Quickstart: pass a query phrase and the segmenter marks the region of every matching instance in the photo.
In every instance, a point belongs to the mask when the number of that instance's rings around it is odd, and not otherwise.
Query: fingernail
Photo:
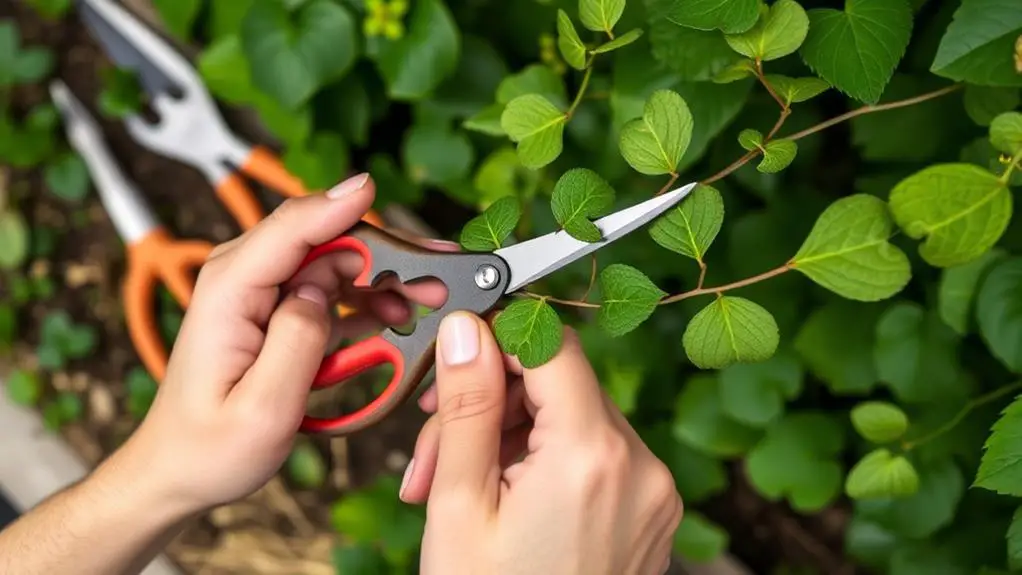
[[[439,329],[440,348],[444,360],[447,365],[459,365],[473,361],[479,353],[479,332],[477,322],[466,314],[460,313],[455,313],[444,318]]]
[[[399,498],[404,499],[404,493],[412,475],[414,467],[415,461],[413,457],[409,462],[404,473],[401,484],[399,490]]]
[[[327,300],[325,293],[319,288],[313,285],[303,285],[296,290],[295,294],[298,298],[315,303],[326,308]]]
[[[338,199],[357,191],[363,188],[368,180],[370,173],[362,173],[345,180],[333,188],[326,192],[326,196],[331,199]]]
[[[457,247],[460,248],[460,243],[445,240],[433,239],[429,239],[427,244],[440,248],[453,248]]]

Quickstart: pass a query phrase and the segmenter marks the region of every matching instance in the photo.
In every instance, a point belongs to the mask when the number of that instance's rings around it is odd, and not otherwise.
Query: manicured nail
[[[415,461],[413,457],[409,462],[404,473],[401,484],[399,490],[399,496],[403,501],[405,491],[413,472]]]
[[[440,249],[446,249],[460,248],[460,243],[445,240],[433,239],[428,239],[428,245],[436,247]]]
[[[325,293],[319,288],[313,285],[303,285],[295,291],[296,297],[315,303],[326,308],[327,300]]]
[[[330,190],[326,192],[326,196],[331,199],[338,199],[355,192],[363,188],[368,180],[370,173],[363,173],[347,179]]]
[[[465,313],[454,313],[444,318],[439,329],[439,336],[441,352],[445,363],[452,366],[468,363],[474,360],[479,352],[479,329],[476,321]]]

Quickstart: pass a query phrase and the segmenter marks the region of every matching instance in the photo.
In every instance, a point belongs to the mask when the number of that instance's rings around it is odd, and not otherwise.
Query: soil
[[[47,392],[74,391],[86,400],[83,420],[66,426],[61,432],[90,466],[112,452],[137,424],[123,407],[126,396],[124,377],[132,367],[140,365],[123,322],[119,289],[125,266],[123,245],[94,194],[79,207],[73,207],[47,193],[40,173],[0,167],[8,190],[32,225],[63,230],[52,256],[31,263],[32,273],[48,273],[58,287],[51,299],[33,304],[19,317],[21,345],[14,354],[16,365],[32,367],[40,320],[52,310],[67,310],[76,321],[95,325],[102,335],[97,353],[51,376]],[[329,523],[329,503],[348,490],[366,484],[379,474],[402,471],[425,416],[412,404],[396,416],[349,439],[314,439],[332,472],[326,486],[318,490],[301,490],[289,484],[283,474],[252,498],[219,509],[192,523],[167,549],[168,555],[188,573],[299,573],[331,575],[330,550],[334,538]],[[205,179],[191,168],[147,151],[133,142],[119,122],[103,119],[94,105],[100,86],[100,70],[108,65],[87,33],[73,18],[57,23],[44,22],[23,4],[0,0],[0,19],[16,18],[25,43],[49,45],[59,57],[56,72],[101,123],[111,150],[130,179],[135,181],[168,229],[178,237],[223,242],[241,231],[216,199]],[[731,489],[701,509],[731,532],[731,553],[756,573],[769,573],[783,565],[802,565],[817,573],[846,574],[856,573],[840,551],[845,513],[838,508],[809,519],[759,497],[734,468]],[[434,193],[418,213],[444,235],[459,228],[469,213]],[[17,89],[13,97],[16,114],[47,98],[43,85]],[[240,124],[233,128],[250,141],[262,140],[257,132]],[[263,189],[259,194],[268,209],[281,200]]]

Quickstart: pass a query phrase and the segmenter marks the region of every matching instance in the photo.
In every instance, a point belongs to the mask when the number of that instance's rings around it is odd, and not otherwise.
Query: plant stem
[[[589,308],[597,309],[602,306],[598,304],[594,304],[582,301],[572,300],[567,300],[538,294],[531,292],[524,291],[519,293],[527,297],[574,307]]]
[[[933,99],[949,94],[961,88],[963,84],[955,84],[950,86],[910,98],[877,105],[867,105],[835,117],[816,125],[791,135],[786,139],[797,140],[861,115],[915,105]]]
[[[920,438],[903,444],[903,450],[907,452],[931,441],[950,431],[960,423],[974,410],[982,406],[998,399],[1016,390],[1022,389],[1022,382],[1017,382],[1012,384],[999,388],[981,396],[975,398],[966,403],[964,407],[950,420],[932,432]]]
[[[671,172],[671,176],[667,182],[660,189],[654,196],[658,196],[669,191],[671,187],[675,184],[679,177],[679,174],[675,172]]]
[[[597,257],[594,252],[591,256],[591,273],[588,286],[584,294],[581,299],[581,301],[587,301],[590,294],[595,283],[597,274]]]
[[[756,69],[756,75],[761,84],[762,84],[771,96],[779,105],[783,111],[789,111],[789,106],[776,92],[766,79],[763,71],[762,62],[757,58],[755,63]]]
[[[593,59],[591,59],[583,77],[582,82],[574,100],[565,115],[566,119],[570,119],[581,102],[588,87],[591,76],[593,72]]]
[[[1004,172],[999,179],[1006,184],[1009,182],[1012,175],[1015,169],[1018,168],[1019,162],[1022,161],[1022,150],[1020,150],[1015,156],[1011,158],[1010,162]]]
[[[664,298],[659,305],[665,305],[701,295],[712,294],[722,294],[723,292],[748,286],[783,274],[793,268],[787,263],[779,267],[748,278],[720,286],[707,288],[699,287],[689,291]]]
[[[701,258],[697,261],[700,268],[700,273],[696,288],[697,289],[703,288],[707,271],[707,266]]]

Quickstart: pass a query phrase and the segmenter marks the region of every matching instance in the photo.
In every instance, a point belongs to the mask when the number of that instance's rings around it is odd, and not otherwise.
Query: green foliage
[[[137,76],[132,70],[113,67],[108,67],[103,69],[101,77],[102,85],[98,100],[98,105],[102,114],[111,118],[123,118],[138,113],[142,108],[144,96]]]
[[[1022,326],[1019,322],[1022,316],[1022,259],[1013,257],[998,264],[992,269],[984,281],[977,297],[976,316],[980,333],[993,355],[1015,373],[1022,372]]]
[[[512,197],[504,197],[491,204],[481,215],[474,218],[466,224],[461,233],[460,242],[465,249],[472,251],[490,251],[501,248],[516,226],[521,216],[521,209],[517,200]]]
[[[302,488],[308,489],[319,488],[324,484],[327,474],[326,464],[318,450],[309,441],[297,441],[285,463],[289,476],[295,484]]]
[[[522,299],[514,302],[499,314],[493,325],[496,336],[505,352],[517,357],[523,366],[529,368],[536,367],[545,363],[555,356],[560,347],[562,339],[562,331],[561,322],[556,312],[542,299]]]
[[[705,255],[721,229],[724,217],[724,204],[720,192],[711,186],[699,185],[692,191],[687,199],[659,218],[650,228],[650,236],[662,247],[702,262]]]
[[[567,172],[559,179],[554,188],[551,199],[551,206],[555,220],[568,234],[579,240],[592,243],[602,240],[602,233],[590,219],[606,215],[613,205],[615,193],[608,183],[593,171],[581,167]]]
[[[777,0],[774,4],[768,7],[753,28],[740,34],[729,35],[725,37],[729,45],[737,52],[756,61],[769,61],[781,58],[795,52],[805,40],[809,30],[809,19],[801,5],[793,0]]]
[[[880,448],[868,454],[851,469],[846,480],[845,489],[850,498],[858,499],[897,497],[904,497],[912,495],[919,489],[919,477],[911,463],[903,456],[895,456],[888,449]]]
[[[54,65],[53,55],[49,50],[39,47],[27,47],[22,45],[20,33],[13,21],[0,21],[0,93],[5,90],[15,85],[28,84],[39,81],[49,74]]]
[[[756,362],[768,359],[775,351],[779,342],[779,333],[775,319],[766,309],[748,299],[723,295],[701,310],[688,325],[683,336],[683,343],[686,353],[694,364],[703,369],[721,369],[737,362]]]
[[[81,157],[74,153],[66,153],[46,167],[45,180],[49,191],[58,197],[70,202],[79,202],[87,196],[91,179],[87,168]]]
[[[353,546],[364,548],[360,551],[339,551],[335,553],[335,561],[342,559],[348,565],[368,565],[378,569],[381,562],[391,567],[393,571],[405,572],[418,562],[416,556],[425,523],[425,514],[423,508],[403,504],[398,498],[399,478],[384,474],[373,483],[356,491],[350,492],[334,503],[330,511],[331,524],[338,533],[343,535],[346,541],[341,549],[349,549]],[[374,549],[376,558],[367,549]]]
[[[724,529],[697,512],[687,510],[678,529],[674,536],[673,545],[674,552],[688,560],[697,563],[710,563],[725,551],[729,543],[729,535]]]
[[[52,311],[43,319],[39,346],[37,352],[40,366],[46,369],[53,370],[63,369],[69,361],[85,358],[94,350],[97,343],[97,335],[94,327],[86,324],[75,324],[70,315],[64,311]]]
[[[908,416],[898,407],[890,403],[878,401],[869,401],[860,404],[851,411],[851,420],[854,427],[859,434],[866,439],[875,443],[885,443],[893,441],[904,435],[909,425]]]
[[[780,353],[763,362],[736,364],[723,369],[720,374],[720,397],[724,412],[735,420],[754,427],[765,427],[783,414],[786,402],[796,399],[803,391],[804,370],[795,356],[789,353]]]
[[[128,374],[125,381],[127,396],[126,406],[129,413],[136,419],[141,419],[145,417],[157,393],[157,383],[144,368],[134,367]]]
[[[14,403],[19,405],[31,407],[37,404],[42,394],[42,385],[36,373],[24,370],[15,370],[6,377],[6,387],[7,397]]]
[[[27,224],[20,212],[10,210],[0,211],[0,269],[11,270],[18,268],[24,263],[28,255],[29,245],[29,232]]]
[[[930,70],[939,75],[955,80],[990,86],[1022,86],[1022,75],[1018,74],[1011,59],[1004,55],[1013,53],[1017,39],[1022,32],[1022,14],[1013,0],[964,0],[942,37]]]
[[[660,289],[640,271],[624,264],[613,264],[602,271],[599,278],[599,284],[602,297],[602,303],[598,318],[599,326],[612,336],[620,336],[635,329],[652,314],[661,300],[667,293]]]
[[[693,118],[686,103],[677,93],[667,90],[658,90],[651,95],[645,105],[643,116],[628,123],[621,130],[620,148],[625,160],[638,172],[648,175],[673,174],[692,140]]]

